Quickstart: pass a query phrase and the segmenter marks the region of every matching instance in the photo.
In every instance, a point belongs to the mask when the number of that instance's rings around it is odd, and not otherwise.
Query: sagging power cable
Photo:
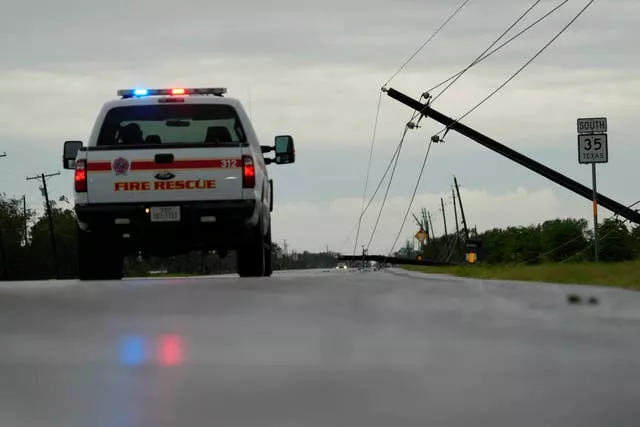
[[[461,72],[441,91],[433,98],[433,103],[440,97],[454,84],[472,67],[492,48],[501,40],[523,19],[543,0],[537,0],[531,5],[497,38]]]
[[[365,202],[367,194],[371,167],[375,142],[380,111],[381,107],[381,103],[383,92],[384,91],[380,90],[378,99],[372,138],[370,146],[368,162],[366,173],[365,182],[362,200],[361,213],[359,219],[357,223],[357,230],[356,235],[353,255],[355,255],[355,251],[359,241],[360,230],[362,222],[363,215],[365,210]],[[350,236],[352,232],[350,232],[347,241]]]
[[[383,85],[383,87],[387,86],[418,54],[437,36],[456,15],[468,4],[470,0],[465,0],[441,25],[413,54],[409,56],[409,57],[399,68]]]
[[[378,227],[386,202],[391,185],[393,181],[394,176],[398,161],[400,156],[396,156],[392,171],[391,172],[387,186],[380,208],[372,231],[368,242],[366,246],[366,250],[368,250],[372,242]],[[407,133],[410,128],[408,124],[405,127],[400,143],[400,150],[404,143]]]
[[[431,147],[434,140],[431,138],[429,142],[417,180],[415,185],[413,191],[408,207],[406,211],[400,227],[390,250],[387,256],[387,258],[390,257],[395,247],[405,225],[413,204],[422,177],[424,172],[427,161],[429,157]],[[383,264],[387,262],[385,258]]]
[[[566,4],[570,0],[565,0],[556,6],[511,37],[478,59],[468,66],[429,89],[427,92],[432,92],[459,76],[467,72],[471,68],[477,65],[492,56],[515,40],[520,37],[531,29],[550,16]]]
[[[554,42],[592,5],[595,0],[590,0],[557,34],[539,50],[513,74],[505,81],[481,101],[456,120],[458,123],[476,110],[494,96],[502,89],[514,79],[523,71],[548,48]],[[445,127],[435,135],[437,136],[447,133],[449,128]]]
[[[340,246],[343,247],[346,243],[350,237],[361,222],[365,214],[375,198],[383,183],[386,177],[400,152],[403,143],[402,139],[396,148],[396,149],[385,170],[368,202],[365,206],[360,215],[358,220],[345,240],[345,242]],[[354,245],[354,254],[358,243],[357,238]]]

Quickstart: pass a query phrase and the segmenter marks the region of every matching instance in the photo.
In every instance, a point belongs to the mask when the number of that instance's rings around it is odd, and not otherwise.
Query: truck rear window
[[[240,121],[234,108],[227,105],[195,104],[182,104],[180,105],[152,105],[115,107],[107,112],[99,134],[97,145],[102,146],[135,145],[148,144],[200,144],[237,145],[246,141],[246,137]]]

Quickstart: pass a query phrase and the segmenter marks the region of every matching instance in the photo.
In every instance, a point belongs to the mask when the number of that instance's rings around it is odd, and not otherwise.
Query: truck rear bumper
[[[184,253],[193,250],[218,249],[233,249],[244,241],[251,231],[252,222],[257,222],[256,202],[252,200],[240,200],[193,203],[112,204],[105,205],[75,205],[75,211],[82,229],[91,232],[107,233],[117,239],[118,243],[126,252],[141,251],[154,255],[170,255]],[[180,206],[180,220],[168,222],[152,222],[149,210],[153,206]]]

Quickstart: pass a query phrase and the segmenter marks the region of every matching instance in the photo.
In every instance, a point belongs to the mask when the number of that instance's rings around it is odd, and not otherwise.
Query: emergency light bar
[[[164,95],[164,96],[177,95],[210,95],[221,96],[227,92],[227,88],[178,88],[156,89],[136,88],[138,89],[122,89],[117,91],[118,96],[125,98]]]

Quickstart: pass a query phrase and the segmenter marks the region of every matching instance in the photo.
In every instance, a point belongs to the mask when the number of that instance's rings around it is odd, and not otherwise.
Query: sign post
[[[598,210],[597,191],[597,180],[596,165],[599,163],[608,163],[608,157],[607,118],[579,118],[577,121],[578,143],[578,159],[580,164],[591,164],[592,170],[593,204],[594,232],[595,262],[599,262]]]

